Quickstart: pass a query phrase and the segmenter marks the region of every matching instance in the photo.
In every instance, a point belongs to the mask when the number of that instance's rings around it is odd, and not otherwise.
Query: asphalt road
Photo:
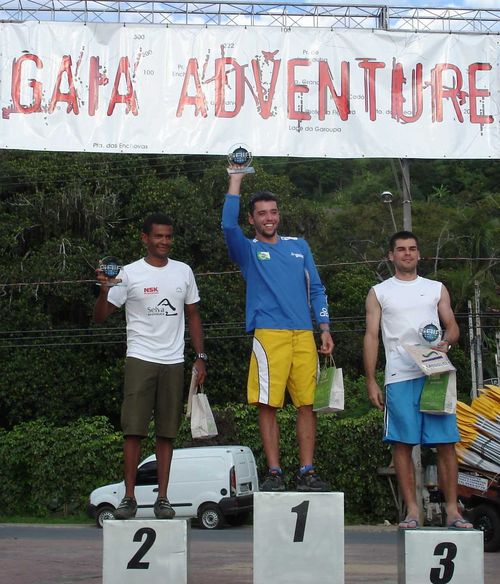
[[[0,524],[0,584],[102,584],[102,530],[92,526],[41,526]],[[248,526],[212,531],[208,531],[197,528],[191,528],[190,565],[190,584],[252,584],[253,528]],[[373,526],[357,526],[345,528],[345,584],[397,584],[397,531],[395,527]],[[500,571],[500,553],[484,554],[485,584],[497,584]]]

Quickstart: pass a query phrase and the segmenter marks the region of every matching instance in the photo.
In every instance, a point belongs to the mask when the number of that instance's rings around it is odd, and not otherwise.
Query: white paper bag
[[[313,411],[320,413],[330,413],[344,410],[344,389],[342,369],[336,367],[332,358],[329,362],[325,362],[324,366],[321,370],[316,389],[313,407]]]
[[[197,370],[193,368],[189,392],[186,417],[191,419],[191,434],[194,439],[206,439],[214,437],[218,435],[218,431],[210,405],[207,397],[202,386],[198,386],[197,381]]]
[[[456,370],[445,353],[437,350],[430,346],[420,345],[414,345],[404,344],[403,347],[413,359],[417,365],[426,376]]]

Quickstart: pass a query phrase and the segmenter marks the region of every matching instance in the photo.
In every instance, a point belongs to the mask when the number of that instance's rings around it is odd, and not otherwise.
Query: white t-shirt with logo
[[[198,290],[192,270],[187,264],[170,259],[165,267],[156,267],[148,264],[144,258],[123,267],[118,277],[122,279],[122,285],[111,288],[108,295],[108,301],[119,308],[125,304],[127,327],[127,356],[157,363],[168,364],[184,362],[184,338],[185,328],[184,305],[196,303],[200,300]]]
[[[373,287],[376,296],[382,310],[381,321],[381,328],[386,357],[385,380],[386,384],[422,377],[423,373],[402,345],[407,344],[413,345],[426,343],[418,331],[427,325],[433,324],[439,327],[438,305],[441,295],[442,283],[420,277],[407,281],[393,277]]]

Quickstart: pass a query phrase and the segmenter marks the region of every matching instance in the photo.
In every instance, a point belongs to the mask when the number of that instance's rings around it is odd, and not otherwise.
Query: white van
[[[214,529],[222,527],[226,521],[229,525],[242,525],[253,510],[253,493],[259,490],[257,471],[253,453],[247,446],[215,446],[174,449],[167,496],[176,513],[176,518],[186,518],[197,517],[201,526],[207,529]],[[158,492],[156,457],[152,455],[145,459],[138,467],[135,494],[138,505],[136,518],[154,518],[153,506]],[[124,481],[95,489],[91,494],[87,511],[101,528],[105,519],[113,519],[113,512],[119,504],[125,493]]]

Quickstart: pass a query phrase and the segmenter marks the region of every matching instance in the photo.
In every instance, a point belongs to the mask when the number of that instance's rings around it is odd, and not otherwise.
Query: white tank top
[[[421,377],[423,373],[404,349],[402,344],[421,344],[425,342],[418,332],[429,323],[440,327],[437,307],[441,297],[442,283],[417,276],[416,280],[404,281],[393,277],[373,287],[376,296],[382,310],[381,321],[381,328],[386,357],[385,384],[397,382]]]

